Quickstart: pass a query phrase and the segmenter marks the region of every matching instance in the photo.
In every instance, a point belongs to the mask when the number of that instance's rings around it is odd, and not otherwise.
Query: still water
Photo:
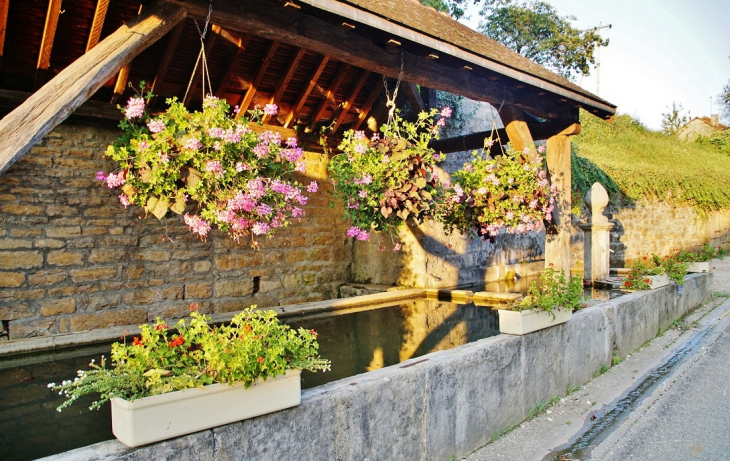
[[[487,337],[499,334],[497,311],[486,307],[430,300],[412,300],[398,305],[373,309],[364,308],[341,314],[332,312],[311,316],[283,320],[296,328],[314,329],[319,332],[320,356],[332,360],[332,371],[324,373],[303,372],[302,387],[306,389],[340,379],[391,365],[432,352],[448,349]],[[103,353],[108,356],[110,345],[105,344],[60,351],[0,359],[0,461],[27,460],[59,453],[112,438],[110,408],[109,404],[99,411],[89,411],[88,406],[94,399],[90,396],[59,413],[55,409],[64,399],[46,388],[47,384],[73,378],[77,369],[87,369],[91,359],[98,360]]]

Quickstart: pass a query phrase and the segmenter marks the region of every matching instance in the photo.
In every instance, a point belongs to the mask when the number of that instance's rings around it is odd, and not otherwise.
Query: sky
[[[694,116],[708,116],[719,112],[716,100],[724,85],[730,81],[730,0],[546,0],[557,9],[559,16],[575,15],[574,27],[585,29],[609,24],[613,27],[601,31],[602,36],[610,39],[610,46],[600,49],[600,89],[597,83],[597,71],[592,69],[590,76],[576,79],[576,84],[616,105],[619,113],[632,115],[651,129],[660,130],[662,116],[674,102],[682,105],[685,113]],[[469,10],[469,20],[461,21],[474,28],[480,19],[475,10]]]

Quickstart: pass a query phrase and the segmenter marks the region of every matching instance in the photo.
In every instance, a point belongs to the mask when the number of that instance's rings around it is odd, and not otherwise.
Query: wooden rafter
[[[187,11],[181,6],[163,2],[158,2],[151,5],[144,14],[134,18],[102,41],[93,49],[76,60],[14,110],[0,120],[0,174],[4,171],[42,139],[41,138],[70,115],[124,66],[186,17]]]
[[[40,51],[37,63],[37,69],[46,70],[50,65],[50,59],[58,21],[60,14],[62,0],[50,0],[48,6],[41,43]]]
[[[103,27],[110,0],[98,0],[96,6],[92,23],[90,30],[89,36],[87,41],[86,52],[88,52],[98,44]]]
[[[229,62],[227,69],[218,85],[217,89],[215,93],[218,98],[225,98],[226,92],[229,85],[238,68],[241,59],[245,51],[252,36],[251,34],[246,34],[239,37],[236,42],[237,47],[235,55]]]
[[[362,124],[366,119],[372,107],[376,100],[383,90],[383,89],[378,82],[374,87],[366,100],[358,112],[358,118],[353,128],[355,130],[359,130]]]
[[[314,87],[329,61],[329,57],[323,56],[319,64],[309,78],[306,86],[302,89],[290,111],[287,115],[283,125],[285,127],[289,127],[295,119],[297,115],[304,105]]]
[[[185,28],[185,22],[183,21],[174,28],[168,41],[162,56],[153,81],[150,90],[153,94],[157,95],[157,90],[162,87],[166,78],[169,68],[183,32]],[[157,96],[156,95],[150,105],[154,105]]]
[[[195,74],[192,79],[188,93],[184,101],[184,105],[188,105],[192,99],[197,90],[198,85],[203,75],[202,61],[197,64],[197,68]],[[212,34],[205,39],[204,49],[204,53],[206,57],[210,56],[216,41],[220,34],[221,27],[216,25],[212,25]],[[212,93],[212,89],[209,89],[208,93]]]
[[[4,47],[6,32],[7,21],[9,8],[9,0],[0,0],[0,65],[4,54]]]
[[[257,89],[267,70],[279,45],[279,41],[274,40],[270,46],[268,51],[259,68],[242,99],[239,105],[240,110],[237,115],[237,118],[246,113],[247,110],[253,99]]]
[[[343,62],[340,66],[333,80],[327,90],[324,92],[322,100],[312,115],[309,125],[311,129],[321,118],[327,108],[328,104],[337,105],[334,97],[336,93],[350,69],[351,65]]]
[[[121,68],[116,79],[111,100],[111,104],[115,104],[123,94],[126,88],[130,73],[131,73],[131,62]],[[138,15],[142,14],[143,6],[141,3],[138,10]]]
[[[304,9],[278,8],[272,12],[272,3],[252,0],[238,0],[235,5],[223,3],[213,10],[210,20],[226,28],[252,34],[259,37],[306,48],[311,52],[318,53],[348,64],[397,79],[402,69],[402,79],[424,86],[461,95],[474,100],[484,101],[494,104],[513,103],[537,116],[551,119],[565,117],[567,112],[573,109],[571,105],[560,102],[552,97],[540,97],[527,89],[517,89],[509,85],[508,79],[492,81],[476,72],[450,66],[447,59],[431,60],[406,50],[396,54],[384,49],[368,37],[335,27],[323,20],[307,14]],[[203,20],[207,15],[209,2],[202,0],[164,0],[187,7],[191,15]]]
[[[331,130],[332,133],[335,133],[345,118],[360,91],[366,82],[370,75],[370,71],[365,71],[347,96],[340,107],[336,116],[336,120]]]
[[[276,89],[267,104],[278,104],[285,91],[294,75],[295,72],[301,60],[306,52],[307,51],[299,47],[290,62],[286,72],[282,76],[277,83]],[[263,123],[267,123],[270,118],[268,115],[263,118]]]

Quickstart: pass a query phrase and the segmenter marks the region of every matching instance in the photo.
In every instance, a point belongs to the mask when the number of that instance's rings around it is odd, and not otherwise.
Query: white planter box
[[[695,262],[689,263],[687,273],[705,273],[710,271],[710,261],[704,262]]]
[[[522,311],[502,310],[498,310],[500,332],[515,335],[523,335],[535,331],[566,322],[572,318],[572,311],[567,309],[560,308],[552,310],[555,317],[549,313],[544,311],[526,310]]]
[[[226,384],[217,384],[138,399],[132,402],[118,398],[112,398],[112,430],[117,439],[129,447],[134,447],[199,431],[299,405],[301,400],[300,370],[289,370],[285,375],[257,381],[247,389],[241,384],[230,386]]]
[[[663,275],[647,276],[650,280],[650,289],[656,289],[664,286],[669,285],[670,281],[668,274],[661,274]]]

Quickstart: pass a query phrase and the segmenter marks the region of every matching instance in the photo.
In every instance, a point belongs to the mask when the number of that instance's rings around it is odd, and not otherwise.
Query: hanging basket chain
[[[205,99],[206,93],[206,80],[207,78],[208,88],[212,92],[212,87],[207,64],[207,59],[205,53],[205,37],[207,33],[210,22],[210,18],[212,13],[212,0],[210,0],[207,17],[206,18],[205,24],[202,31],[196,19],[194,19],[195,26],[199,34],[201,46],[194,68],[187,86],[183,102],[187,100],[188,93],[195,77],[198,67],[202,60],[202,66],[201,71],[203,75],[202,90],[203,99]]]
[[[399,86],[402,80],[404,67],[404,55],[405,54],[401,53],[401,63],[398,77],[392,96],[389,91],[386,75],[382,76],[385,89],[386,100],[386,106],[388,109],[388,118],[387,125],[390,126],[395,120],[395,112],[396,106],[395,101],[397,97]]]

